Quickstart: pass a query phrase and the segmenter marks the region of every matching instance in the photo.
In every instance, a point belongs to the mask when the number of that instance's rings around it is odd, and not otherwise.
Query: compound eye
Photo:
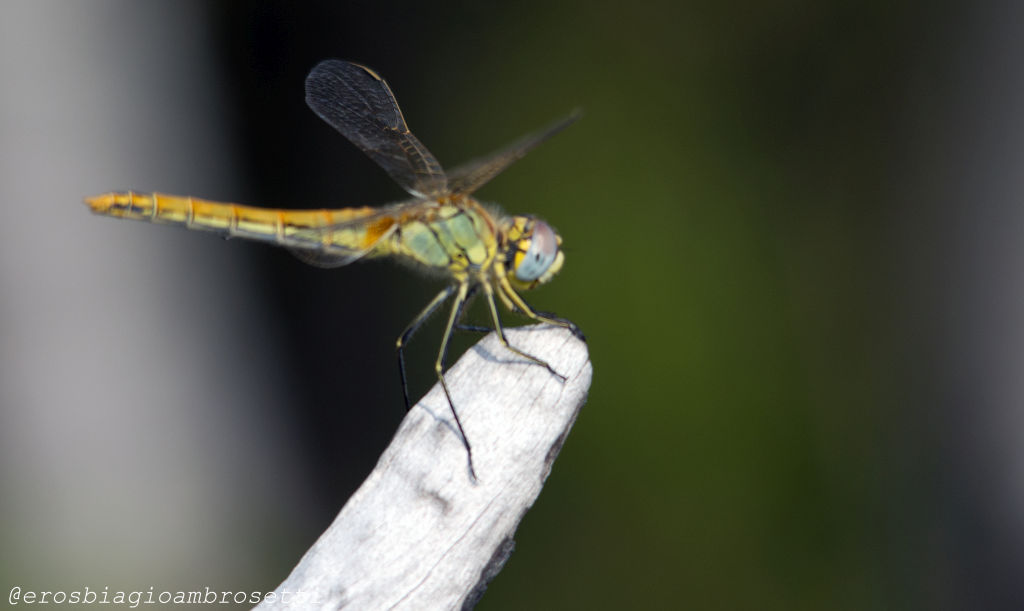
[[[515,276],[517,280],[524,282],[532,282],[541,277],[550,267],[557,257],[558,251],[558,239],[553,229],[543,221],[537,221],[534,225],[528,248],[524,254],[520,250],[515,259]]]

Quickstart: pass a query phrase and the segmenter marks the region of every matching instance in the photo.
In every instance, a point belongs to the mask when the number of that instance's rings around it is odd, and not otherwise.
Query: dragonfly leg
[[[490,332],[494,329],[478,325],[457,324],[455,327],[456,330],[477,333],[481,333],[485,334]]]
[[[550,364],[511,345],[506,339],[497,309],[494,299],[494,295],[493,290],[489,284],[483,284],[487,302],[495,328],[499,340],[505,348],[518,355],[536,364],[543,366],[552,374],[558,377],[564,382],[567,378],[556,371]],[[539,317],[532,316],[534,319]]]
[[[406,409],[407,412],[412,408],[409,396],[404,356],[404,347],[411,337],[438,308],[447,299],[456,291],[455,285],[446,288],[431,300],[428,304],[406,328],[399,337],[396,344],[400,377]]]
[[[534,310],[526,302],[520,298],[521,301],[529,307],[534,316],[526,314],[543,322],[567,328],[579,339],[586,342],[586,337],[576,324],[572,321],[549,312]]]
[[[479,325],[467,324],[459,322],[462,318],[462,311],[460,311],[453,329],[460,331],[465,331],[485,334],[491,332],[493,329]],[[463,310],[479,289],[480,284],[474,284],[470,289],[467,295],[466,301],[463,305]]]
[[[458,291],[443,336],[441,345],[435,365],[435,371],[449,404],[453,416],[462,438],[467,454],[469,472],[472,480],[476,483],[477,479],[473,464],[471,447],[460,419],[455,409],[453,400],[444,376],[444,367],[450,338],[456,323],[464,309],[469,291],[469,281],[458,284]]]
[[[514,290],[505,278],[499,279],[499,290],[504,297],[507,303],[510,302],[521,312],[529,318],[550,324],[566,328],[572,332],[576,337],[585,342],[586,338],[577,325],[571,321],[553,314],[535,310]]]

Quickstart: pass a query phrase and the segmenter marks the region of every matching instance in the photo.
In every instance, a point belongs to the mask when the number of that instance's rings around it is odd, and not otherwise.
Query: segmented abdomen
[[[312,210],[291,210],[263,208],[155,193],[113,192],[85,199],[93,212],[108,216],[184,226],[191,229],[205,230],[233,236],[269,242],[293,248],[349,257],[358,257],[368,253],[393,226],[396,220],[388,215],[378,214],[381,210],[370,207]],[[378,218],[368,219],[366,223],[353,222],[376,214]]]

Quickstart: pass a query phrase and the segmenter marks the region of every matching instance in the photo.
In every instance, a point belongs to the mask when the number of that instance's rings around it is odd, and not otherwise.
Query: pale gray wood
[[[549,362],[565,381],[503,348],[493,333],[472,347],[446,375],[455,405],[471,443],[478,482],[471,482],[465,452],[443,393],[437,384],[409,413],[372,473],[344,506],[334,522],[305,555],[291,574],[258,609],[450,609],[473,605],[512,552],[514,530],[537,496],[588,392],[592,372],[586,345],[565,329],[539,325],[505,331],[511,345]]]

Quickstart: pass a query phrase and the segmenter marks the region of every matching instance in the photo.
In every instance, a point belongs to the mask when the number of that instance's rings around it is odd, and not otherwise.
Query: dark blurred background
[[[543,493],[517,532],[517,549],[479,608],[1016,609],[1024,607],[1024,205],[1024,67],[1024,8],[1015,3],[821,2],[525,2],[385,3],[23,1],[3,4],[0,36],[0,473],[0,586],[37,589],[271,590],[282,580],[370,470],[404,415],[392,349],[396,335],[438,288],[437,281],[379,261],[328,271],[305,266],[281,250],[174,229],[91,217],[82,196],[131,187],[266,206],[338,207],[396,202],[400,188],[303,104],[303,77],[318,60],[335,56],[368,64],[388,79],[411,127],[448,168],[487,152],[580,107],[585,119],[521,161],[477,195],[512,212],[540,214],[561,231],[568,257],[563,273],[530,301],[576,321],[587,334],[595,373],[590,397]],[[410,357],[416,396],[428,389],[439,323],[420,333]]]

